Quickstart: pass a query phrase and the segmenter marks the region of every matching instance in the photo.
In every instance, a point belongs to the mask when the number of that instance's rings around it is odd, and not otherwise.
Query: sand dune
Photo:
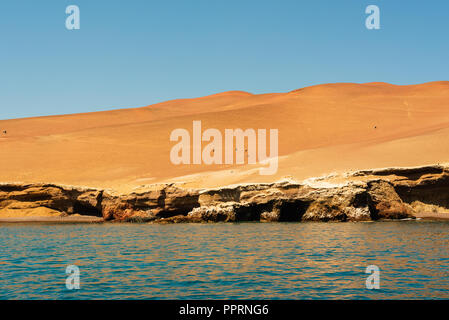
[[[0,131],[6,130],[7,134],[0,133],[0,182],[47,182],[105,188],[126,189],[145,184],[168,182],[182,182],[191,187],[210,187],[245,182],[272,182],[288,176],[298,180],[334,172],[393,166],[414,166],[449,162],[449,82],[432,82],[418,85],[400,86],[384,83],[369,83],[363,84],[343,83],[312,86],[286,93],[263,94],[257,95],[239,91],[227,92],[194,99],[175,100],[139,108],[80,114],[7,120],[0,121]],[[192,130],[193,120],[201,120],[203,129],[216,128],[223,132],[227,128],[279,129],[279,168],[277,174],[270,176],[260,176],[256,165],[175,165],[170,162],[170,150],[175,143],[169,141],[170,133],[177,128]]]

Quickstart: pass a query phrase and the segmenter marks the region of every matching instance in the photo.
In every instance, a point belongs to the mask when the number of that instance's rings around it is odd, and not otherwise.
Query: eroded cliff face
[[[173,184],[143,186],[131,193],[121,194],[112,191],[45,184],[0,184],[0,217],[28,216],[66,216],[75,214],[102,217],[106,221],[125,221],[170,223],[177,222],[187,222],[284,221],[365,221],[384,219],[397,219],[414,218],[416,213],[424,211],[449,213],[449,167],[441,166],[427,166],[416,168],[395,168],[363,171],[308,180],[300,183],[286,181],[266,184],[245,184],[213,189],[185,189]]]
[[[61,216],[76,214],[95,216],[102,217],[102,207],[103,191],[99,190],[84,188],[67,187],[48,184],[0,184],[0,217],[31,216]]]

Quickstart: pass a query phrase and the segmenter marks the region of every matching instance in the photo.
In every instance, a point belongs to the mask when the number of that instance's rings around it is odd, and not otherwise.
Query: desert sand
[[[402,86],[383,83],[342,83],[318,85],[284,93],[258,94],[236,91],[221,93],[199,98],[175,100],[139,108],[66,115],[6,120],[0,120],[0,182],[38,183],[42,182],[126,191],[142,185],[171,182],[177,182],[187,187],[206,188],[246,182],[271,182],[286,178],[298,180],[335,173],[373,168],[416,166],[449,162],[449,81]],[[170,134],[176,127],[191,130],[193,120],[201,120],[203,128],[216,128],[223,132],[227,128],[279,129],[279,169],[275,175],[259,176],[258,165],[173,165],[170,160],[170,151],[175,143],[169,140]]]

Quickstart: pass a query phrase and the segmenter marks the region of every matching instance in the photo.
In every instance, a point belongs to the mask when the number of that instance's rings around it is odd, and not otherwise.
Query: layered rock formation
[[[212,189],[185,189],[175,184],[167,184],[144,186],[130,193],[120,194],[110,190],[101,190],[49,184],[0,184],[0,217],[28,216],[69,216],[75,214],[102,217],[106,221],[115,221],[158,222],[162,223],[183,222],[290,221],[365,221],[384,219],[397,219],[414,218],[417,213],[425,211],[449,214],[449,167],[439,165],[413,168],[395,168],[360,171],[343,175],[336,175],[306,180],[300,183],[290,181],[262,184],[244,184]]]

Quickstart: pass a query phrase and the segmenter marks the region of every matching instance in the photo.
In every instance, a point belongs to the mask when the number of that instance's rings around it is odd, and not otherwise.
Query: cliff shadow
[[[253,203],[235,208],[235,213],[236,221],[259,221],[267,219],[262,219],[262,214],[268,214],[269,219],[267,220],[283,222],[297,222],[301,221],[303,216],[306,212],[310,204],[310,202],[295,199],[297,200],[275,200],[265,203]]]

